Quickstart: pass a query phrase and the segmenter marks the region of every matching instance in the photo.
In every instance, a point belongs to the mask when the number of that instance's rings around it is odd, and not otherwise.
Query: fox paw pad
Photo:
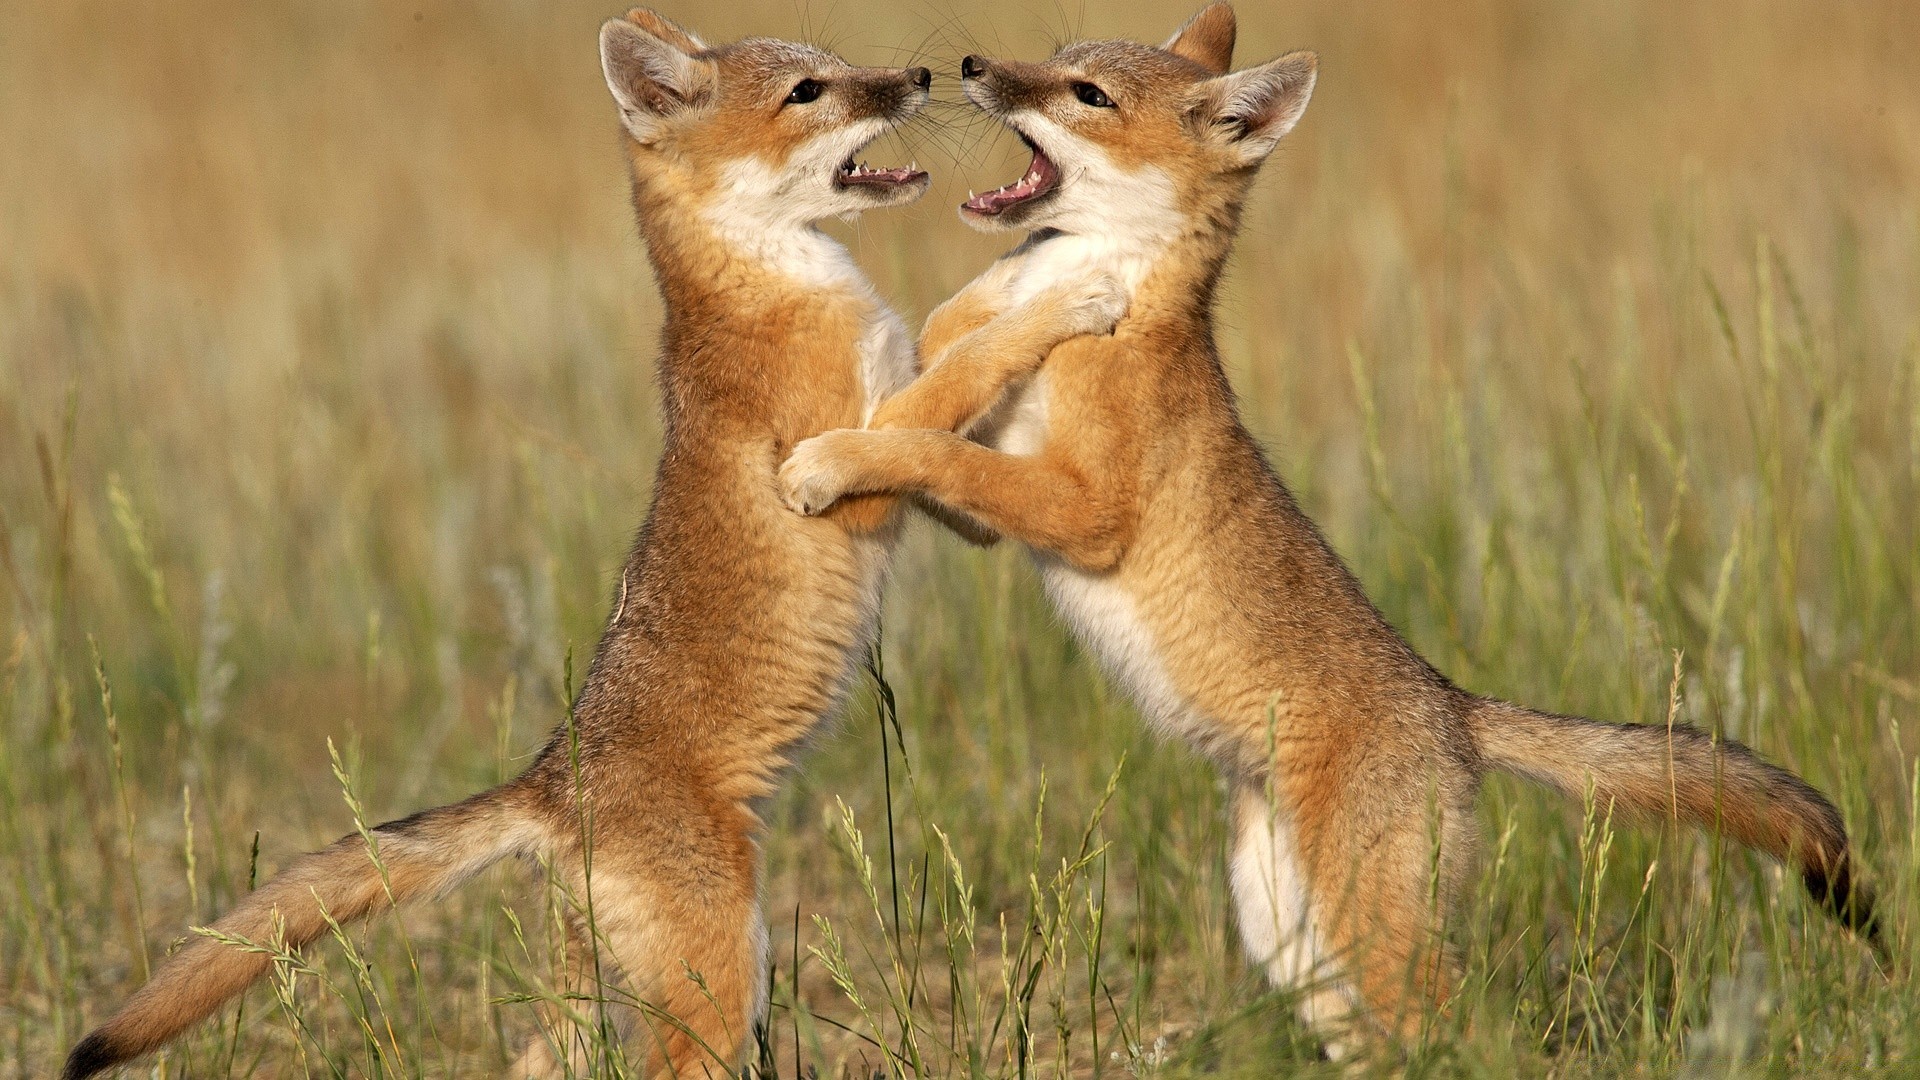
[[[845,493],[844,480],[826,436],[817,436],[799,443],[779,470],[779,487],[782,500],[791,511],[807,516],[815,516],[825,511]]]

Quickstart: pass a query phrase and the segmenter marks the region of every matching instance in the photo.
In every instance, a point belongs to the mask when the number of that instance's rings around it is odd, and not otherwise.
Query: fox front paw
[[[860,435],[859,431],[850,429],[827,432],[800,442],[780,468],[778,477],[781,499],[790,510],[806,516],[818,516],[847,492],[845,470],[841,467],[837,445],[840,438]]]
[[[1068,324],[1073,335],[1102,335],[1110,333],[1129,308],[1130,296],[1120,280],[1109,274],[1102,273],[1068,287],[1065,302]]]

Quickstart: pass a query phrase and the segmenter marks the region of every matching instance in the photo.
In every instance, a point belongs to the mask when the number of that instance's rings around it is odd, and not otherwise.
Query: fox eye
[[[1114,102],[1097,86],[1088,82],[1078,82],[1073,85],[1073,91],[1080,102],[1090,107],[1099,108],[1115,108]]]
[[[813,102],[820,97],[825,88],[821,82],[811,79],[804,79],[795,85],[785,99],[786,104],[805,104]]]

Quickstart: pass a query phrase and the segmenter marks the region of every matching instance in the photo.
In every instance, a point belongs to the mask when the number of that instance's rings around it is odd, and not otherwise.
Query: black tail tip
[[[124,1058],[101,1031],[96,1030],[83,1038],[69,1054],[62,1073],[62,1080],[84,1080],[110,1067]]]
[[[1803,881],[1810,895],[1846,927],[1882,953],[1886,950],[1876,903],[1872,890],[1853,880],[1850,861],[1842,861],[1828,873],[1810,866],[1803,874]]]

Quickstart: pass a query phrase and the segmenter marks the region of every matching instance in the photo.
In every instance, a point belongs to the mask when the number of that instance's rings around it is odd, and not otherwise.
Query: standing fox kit
[[[1384,620],[1272,471],[1239,418],[1213,342],[1210,307],[1246,191],[1259,165],[1304,112],[1315,80],[1316,57],[1302,52],[1233,72],[1234,13],[1215,2],[1158,49],[1118,40],[1070,45],[1040,64],[967,57],[962,66],[968,97],[1019,135],[1034,155],[1021,180],[963,204],[962,216],[985,228],[1029,230],[1028,238],[966,290],[948,333],[981,333],[1062,274],[1109,274],[1122,284],[1129,308],[1111,336],[1069,339],[1040,361],[1021,351],[992,362],[937,363],[875,417],[874,430],[830,432],[802,443],[781,469],[782,490],[791,508],[814,515],[849,493],[910,493],[1033,548],[1051,601],[1158,729],[1188,739],[1222,770],[1234,788],[1231,880],[1244,947],[1275,984],[1298,989],[1305,1019],[1324,1028],[1351,1019],[1379,1033],[1414,1034],[1429,1006],[1446,1001],[1456,971],[1442,934],[1479,840],[1473,804],[1486,771],[1507,771],[1622,812],[1713,827],[1798,869],[1808,889],[1854,929],[1875,936],[1870,899],[1853,881],[1847,836],[1836,808],[1798,777],[1691,727],[1624,726],[1544,713],[1462,691],[1426,663]]]
[[[798,441],[825,430],[857,426],[914,371],[913,344],[842,248],[814,228],[820,220],[913,201],[928,181],[916,168],[866,169],[855,155],[927,101],[928,69],[854,68],[822,49],[760,38],[713,48],[651,11],[636,10],[601,29],[603,71],[621,114],[637,216],[666,304],[660,371],[666,435],[650,512],[623,570],[615,606],[572,716],[519,778],[457,804],[426,811],[301,857],[171,957],[123,1008],[73,1049],[64,1075],[76,1080],[153,1049],[209,1015],[271,967],[270,957],[239,942],[303,947],[329,929],[401,901],[439,894],[506,856],[545,858],[571,903],[564,994],[611,997],[611,1030],[634,1039],[648,1075],[725,1075],[738,1064],[766,1000],[767,936],[758,907],[760,811],[796,752],[840,699],[870,634],[899,516],[885,497],[813,521],[787,513],[776,490],[776,467]],[[986,351],[1040,356],[1065,336],[1108,329],[1118,313],[1113,289],[1099,285],[1059,288],[973,343]],[[564,1020],[529,1046],[513,1075],[554,1076],[592,1071],[595,1039]],[[566,1007],[577,1015],[595,1010],[575,996]]]

